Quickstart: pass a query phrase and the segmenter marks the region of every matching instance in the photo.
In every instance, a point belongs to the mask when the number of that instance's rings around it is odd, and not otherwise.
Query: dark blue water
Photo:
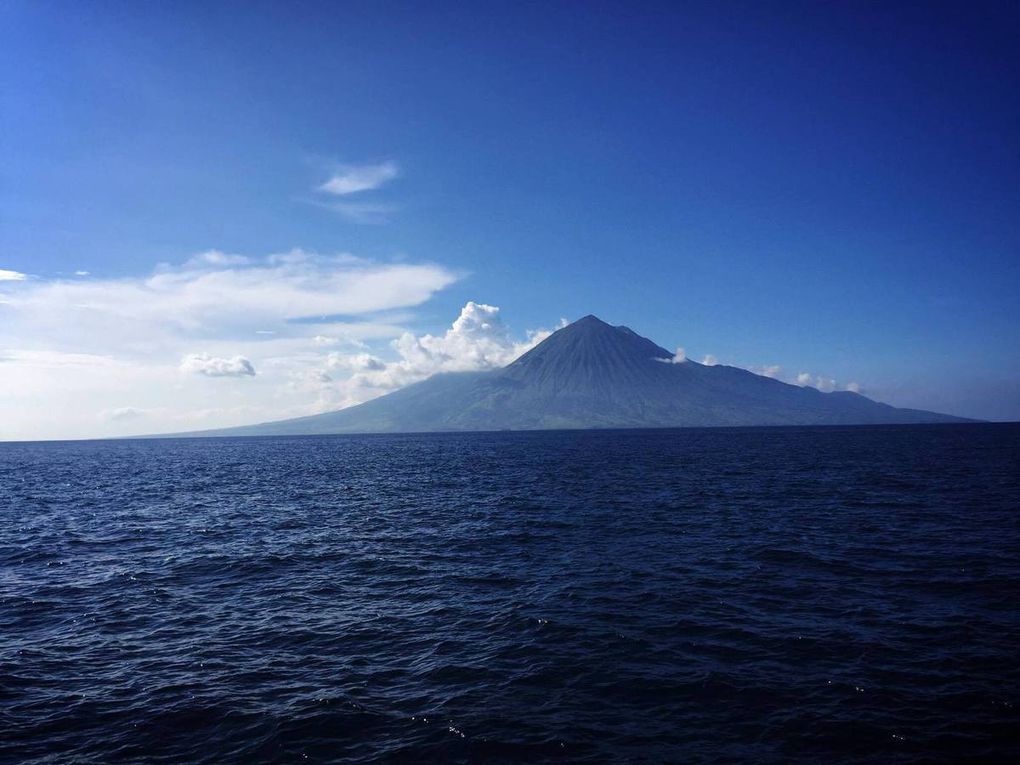
[[[1020,743],[1020,434],[1017,426],[910,427],[545,433],[0,444],[0,760],[25,763],[485,762],[822,762],[1009,761]]]

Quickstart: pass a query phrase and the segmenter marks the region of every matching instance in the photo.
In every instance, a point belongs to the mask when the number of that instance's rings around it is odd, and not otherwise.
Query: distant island
[[[791,384],[726,365],[704,365],[691,360],[675,361],[673,354],[624,326],[611,326],[591,314],[560,329],[506,367],[494,371],[439,374],[366,403],[328,413],[254,425],[184,434],[192,436],[238,436],[467,431],[747,426],[903,424],[969,422],[963,418],[921,410],[897,408],[849,391],[827,392]]]

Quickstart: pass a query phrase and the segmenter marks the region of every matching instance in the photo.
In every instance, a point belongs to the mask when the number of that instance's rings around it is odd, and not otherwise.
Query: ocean
[[[824,428],[769,428],[143,440],[0,444],[0,761],[14,763],[494,762],[809,763],[1008,762],[1020,754],[1020,427],[1015,424]]]

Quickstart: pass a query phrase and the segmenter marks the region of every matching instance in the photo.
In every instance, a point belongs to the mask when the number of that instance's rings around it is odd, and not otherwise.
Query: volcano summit
[[[961,418],[920,410],[896,408],[848,391],[824,393],[814,388],[792,385],[731,366],[708,366],[689,360],[675,363],[672,353],[623,326],[611,326],[591,314],[559,330],[506,367],[494,371],[439,374],[369,402],[330,413],[242,427],[203,432],[195,435],[296,435],[387,432],[476,431],[518,429],[560,429],[883,424],[962,422]]]

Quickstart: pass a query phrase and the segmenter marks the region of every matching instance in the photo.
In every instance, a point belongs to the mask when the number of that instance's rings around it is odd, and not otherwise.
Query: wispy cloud
[[[369,199],[352,197],[376,190],[400,175],[400,167],[392,160],[374,164],[352,165],[339,165],[329,179],[317,187],[317,191],[324,195],[341,198],[325,201],[321,198],[300,200],[329,210],[351,223],[363,225],[378,225],[387,223],[392,215],[398,208],[394,204]]]
[[[23,281],[27,279],[27,274],[11,270],[0,269],[0,282],[5,281]]]
[[[350,222],[365,225],[377,225],[389,222],[391,214],[397,210],[396,206],[388,204],[363,202],[335,202],[321,205],[336,212]]]
[[[457,276],[439,265],[400,263],[380,264],[346,255],[328,256],[298,250],[249,262],[233,255],[228,261],[203,257],[189,259],[183,267],[163,266],[150,275],[138,278],[40,281],[33,280],[5,288],[2,293],[11,314],[0,331],[0,337],[9,326],[12,341],[24,336],[45,339],[48,345],[67,343],[70,349],[96,343],[106,349],[120,341],[127,345],[135,340],[149,344],[166,335],[250,334],[257,330],[276,329],[281,323],[300,318],[339,315],[351,316],[416,306],[456,280]],[[18,336],[13,330],[21,322]]]
[[[399,176],[400,172],[399,166],[394,161],[385,161],[377,164],[351,165],[341,165],[329,179],[318,187],[318,190],[332,195],[345,196],[376,189]]]
[[[248,256],[225,253],[221,251],[213,249],[198,254],[193,256],[186,261],[185,267],[199,267],[218,266],[222,267],[233,266],[241,266],[250,264],[253,261]],[[82,272],[84,275],[88,272]]]
[[[100,416],[104,419],[115,422],[119,422],[138,419],[145,416],[146,412],[140,409],[132,407],[119,407],[112,409],[103,411]]]

